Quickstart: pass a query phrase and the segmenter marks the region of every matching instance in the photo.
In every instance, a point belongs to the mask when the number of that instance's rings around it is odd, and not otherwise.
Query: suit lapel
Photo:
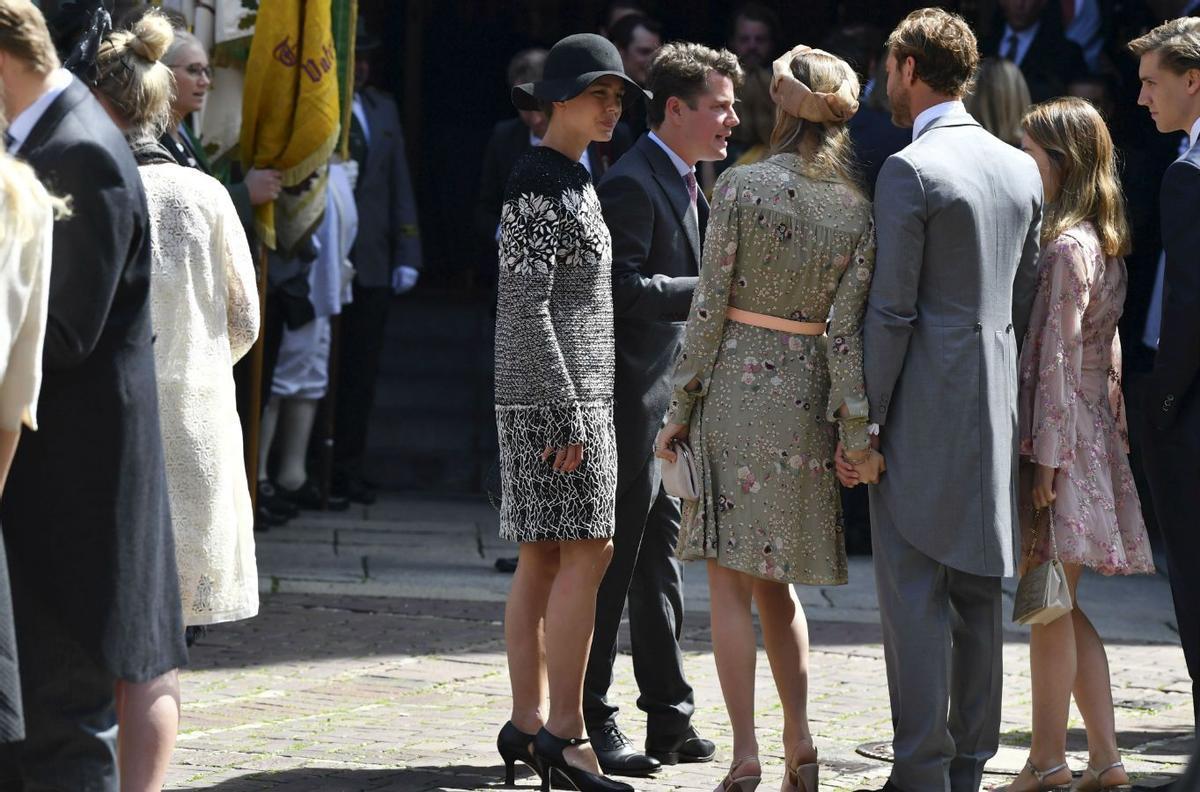
[[[73,79],[66,89],[50,104],[34,126],[21,146],[17,156],[28,161],[36,155],[37,150],[46,144],[51,138],[61,122],[70,111],[83,100],[91,96],[89,89],[79,79]]]
[[[650,164],[656,180],[665,193],[678,221],[682,227],[691,247],[698,272],[700,264],[701,242],[698,229],[688,222],[687,215],[690,205],[690,199],[686,185],[668,155],[647,135],[642,135],[637,144]]]

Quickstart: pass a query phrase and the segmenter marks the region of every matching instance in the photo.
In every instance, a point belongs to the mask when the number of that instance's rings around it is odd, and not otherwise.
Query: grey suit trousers
[[[890,781],[905,792],[975,792],[980,787],[984,765],[998,749],[1002,682],[1001,578],[972,575],[939,563],[907,543],[879,498],[871,497],[874,564],[893,721],[895,762]]]

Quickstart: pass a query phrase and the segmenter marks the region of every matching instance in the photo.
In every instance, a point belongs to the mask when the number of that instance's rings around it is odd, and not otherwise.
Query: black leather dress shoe
[[[647,740],[647,753],[665,765],[673,765],[681,763],[701,763],[713,761],[715,753],[715,744],[711,741],[700,737],[693,727],[689,727],[678,739],[671,743],[664,744]]]
[[[606,775],[616,775],[636,777],[646,777],[656,772],[662,767],[658,760],[637,751],[629,739],[624,735],[616,724],[609,722],[589,734],[592,746],[602,769]]]

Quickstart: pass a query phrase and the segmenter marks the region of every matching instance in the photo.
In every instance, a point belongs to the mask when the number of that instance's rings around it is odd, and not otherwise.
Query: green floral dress
[[[677,553],[684,560],[714,558],[722,566],[770,580],[811,584],[844,584],[848,577],[839,493],[834,471],[835,425],[847,450],[860,450],[868,446],[866,400],[862,369],[862,321],[873,268],[875,243],[869,201],[838,178],[814,176],[798,155],[780,154],[761,162],[728,170],[716,184],[705,244],[703,264],[674,378],[675,388],[667,420],[690,425],[690,441],[702,469],[703,496],[697,503],[686,503]],[[796,335],[725,320],[728,306],[798,321],[830,322],[827,336]],[[697,391],[684,389],[694,379],[701,384]],[[845,403],[849,416],[835,417]]]

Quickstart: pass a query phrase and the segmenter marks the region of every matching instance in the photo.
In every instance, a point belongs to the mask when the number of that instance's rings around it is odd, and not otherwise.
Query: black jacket
[[[1019,66],[1029,88],[1032,101],[1036,103],[1067,94],[1068,83],[1088,73],[1082,50],[1078,45],[1065,37],[1058,4],[1050,3],[1042,15],[1041,24]],[[984,57],[1002,57],[1003,39],[1006,26],[1003,18],[999,16],[993,28],[995,32],[984,44],[981,51]]]
[[[101,667],[128,681],[144,681],[187,663],[159,420],[149,297],[151,257],[147,207],[137,166],[125,140],[84,84],[76,79],[46,110],[18,151],[52,193],[72,199],[72,215],[54,225],[52,269],[37,432],[23,432],[0,507],[17,619],[28,601],[57,616],[51,630],[66,631]]]
[[[1200,142],[1168,168],[1163,180],[1160,198],[1163,246],[1166,256],[1162,315],[1158,348],[1153,371],[1146,385],[1148,420],[1159,429],[1169,428],[1184,405],[1200,401],[1200,262],[1200,226],[1195,219],[1195,208],[1200,201]],[[1194,449],[1200,451],[1200,437],[1193,437]]]
[[[679,350],[701,263],[701,247],[708,216],[708,204],[701,191],[698,204],[699,232],[695,237],[684,220],[689,207],[688,189],[669,157],[648,135],[643,135],[600,181],[598,194],[614,248],[612,266],[616,368],[614,420],[618,447],[618,499],[652,459],[653,441],[668,407],[672,390],[670,376]]]

